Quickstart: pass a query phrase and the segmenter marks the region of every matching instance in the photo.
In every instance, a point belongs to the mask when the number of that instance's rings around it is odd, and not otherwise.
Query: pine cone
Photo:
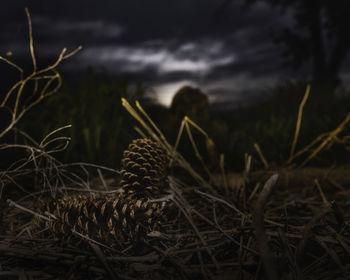
[[[114,247],[120,248],[124,247],[126,243],[135,243],[141,239],[149,232],[159,228],[159,224],[163,218],[162,214],[163,206],[158,202],[150,202],[148,198],[141,198],[141,199],[129,197],[120,194],[116,197],[98,198],[78,195],[59,199],[50,204],[47,210],[54,215],[58,219],[46,224],[58,239],[65,242],[76,242],[80,240],[79,234],[108,245]]]
[[[166,151],[157,143],[149,139],[137,139],[131,143],[126,151],[124,151],[122,163],[122,168],[121,172],[122,176],[121,186],[123,187],[126,193],[140,196],[144,195],[151,198],[159,197],[159,195],[163,193],[167,178],[166,173],[168,158]]]
[[[82,240],[78,235],[84,235],[92,239],[117,248],[122,248],[129,243],[135,244],[139,240],[145,237],[148,232],[159,229],[161,221],[166,220],[163,210],[164,206],[162,202],[151,202],[152,199],[159,196],[163,191],[166,185],[166,180],[167,156],[166,152],[159,144],[155,143],[148,139],[137,139],[132,142],[124,153],[124,157],[122,161],[122,177],[121,186],[125,189],[124,193],[120,193],[113,197],[97,197],[81,195],[68,196],[52,201],[43,208],[41,212],[47,211],[57,217],[49,222],[44,223],[53,233],[57,238],[64,242],[78,242]]]

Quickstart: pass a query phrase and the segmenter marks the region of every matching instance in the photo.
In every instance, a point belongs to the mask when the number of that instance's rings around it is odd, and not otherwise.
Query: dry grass
[[[37,69],[37,63],[34,48],[31,19],[28,9],[25,9],[28,21],[29,31],[29,46],[33,67],[32,72],[24,78],[24,72],[22,68],[7,58],[0,56],[0,60],[1,60],[18,70],[20,75],[20,78],[0,100],[0,109],[7,110],[10,116],[10,121],[5,127],[0,129],[0,139],[10,131],[31,108],[39,103],[45,98],[57,92],[62,84],[62,77],[56,69],[59,64],[77,53],[82,48],[81,46],[69,53],[67,53],[66,47],[62,50],[57,59],[52,65],[42,69]],[[34,89],[29,96],[25,96],[25,90],[30,82],[34,82]]]

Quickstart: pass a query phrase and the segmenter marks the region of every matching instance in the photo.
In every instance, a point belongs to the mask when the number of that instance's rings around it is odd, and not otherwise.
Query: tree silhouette
[[[209,104],[208,97],[198,88],[194,88],[190,86],[183,86],[176,92],[172,100],[170,109],[172,113],[176,115],[181,120],[185,115],[189,117],[195,121],[205,121],[208,117],[208,102]]]
[[[279,36],[277,41],[287,44],[287,50],[285,54],[291,58],[288,62],[297,69],[307,62],[311,62],[312,72],[312,81],[319,91],[326,93],[332,92],[339,83],[339,74],[348,52],[350,48],[350,36],[349,32],[350,20],[350,0],[246,0],[248,6],[256,2],[267,2],[274,6],[280,6],[283,11],[292,11],[294,22],[293,27],[285,27],[281,36]]]

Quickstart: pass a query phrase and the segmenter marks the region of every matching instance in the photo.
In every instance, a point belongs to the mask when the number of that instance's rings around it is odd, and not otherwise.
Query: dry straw
[[[348,113],[342,122],[333,130],[329,132],[321,134],[317,137],[309,144],[295,153],[297,143],[299,136],[303,115],[303,109],[308,99],[310,93],[311,87],[310,85],[307,85],[305,93],[303,98],[299,106],[295,132],[292,144],[289,158],[286,162],[287,165],[289,165],[298,158],[304,155],[309,154],[299,165],[301,168],[307,164],[324,150],[328,149],[332,147],[334,143],[341,143],[345,145],[345,148],[348,143],[349,135],[345,135],[341,139],[340,134],[345,131],[350,121],[350,113]]]
[[[66,47],[62,50],[57,59],[52,65],[42,69],[37,69],[37,62],[35,54],[32,30],[32,24],[30,14],[27,8],[25,10],[27,16],[29,31],[29,44],[30,54],[33,66],[32,72],[24,78],[24,70],[19,66],[7,58],[0,56],[0,59],[20,72],[20,79],[13,85],[0,102],[0,109],[4,109],[8,111],[11,117],[10,122],[0,132],[0,139],[11,130],[26,113],[45,98],[57,92],[62,84],[62,77],[56,69],[61,62],[69,58],[82,49],[82,47],[80,46],[68,54]],[[30,82],[34,82],[34,89],[31,96],[24,97],[24,91]],[[26,100],[31,100],[27,105],[25,102]],[[39,82],[44,84],[39,88]]]

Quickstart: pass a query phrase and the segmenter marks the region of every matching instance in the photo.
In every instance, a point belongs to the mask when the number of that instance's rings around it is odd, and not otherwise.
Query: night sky
[[[62,48],[67,47],[69,51],[82,44],[83,49],[79,54],[63,63],[61,69],[66,76],[74,75],[90,66],[97,72],[106,70],[111,77],[118,77],[127,73],[132,75],[133,80],[142,82],[161,103],[169,104],[172,96],[179,87],[186,85],[200,87],[215,102],[226,102],[231,101],[239,103],[254,99],[261,91],[270,88],[278,82],[285,79],[306,78],[310,77],[307,65],[297,72],[285,66],[282,54],[284,50],[283,44],[275,45],[273,38],[283,27],[293,25],[293,19],[290,11],[283,12],[278,8],[271,8],[268,4],[258,3],[247,9],[242,8],[244,1],[232,1],[228,6],[222,6],[226,0],[178,0],[174,1],[154,0],[142,0],[68,1],[64,0],[56,1],[13,1],[3,2],[0,12],[0,53],[3,57],[8,51],[12,51],[11,60],[20,63],[30,63],[28,48],[28,31],[24,7],[28,7],[32,16],[35,45],[38,62],[47,63],[55,60]],[[342,76],[347,84],[349,74],[345,65]]]

